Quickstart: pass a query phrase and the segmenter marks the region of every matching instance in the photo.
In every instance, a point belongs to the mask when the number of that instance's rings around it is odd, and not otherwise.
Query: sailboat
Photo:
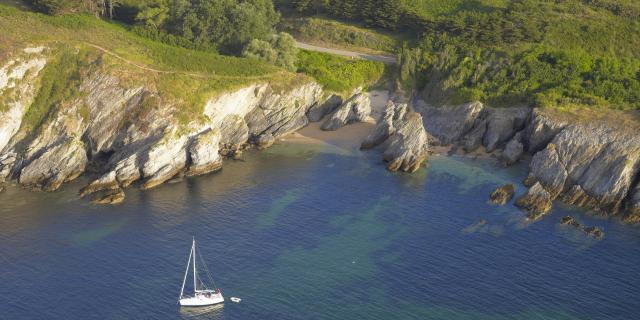
[[[194,237],[188,262],[183,281],[179,299],[179,305],[189,307],[207,306],[222,303],[224,302],[224,298],[220,290],[215,285],[207,267],[202,258],[196,251],[196,243]],[[193,286],[194,290],[193,295],[185,295],[184,291],[188,274],[190,270],[190,265],[193,265],[192,269],[193,273]],[[211,288],[207,286],[199,275],[196,265],[196,256],[199,257],[200,262],[206,273],[207,277],[211,284]]]

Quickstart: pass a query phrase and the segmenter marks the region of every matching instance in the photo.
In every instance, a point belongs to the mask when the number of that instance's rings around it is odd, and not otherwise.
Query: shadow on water
[[[201,307],[180,307],[179,310],[181,319],[208,319],[215,320],[224,319],[224,304],[218,304],[214,305]]]

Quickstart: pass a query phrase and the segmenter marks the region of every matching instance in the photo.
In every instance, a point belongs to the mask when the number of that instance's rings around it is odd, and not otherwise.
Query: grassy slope
[[[0,62],[6,60],[8,56],[28,46],[46,45],[58,53],[50,60],[57,65],[47,66],[44,73],[42,95],[37,98],[33,110],[28,114],[34,127],[42,120],[51,105],[73,98],[73,90],[67,90],[53,83],[69,83],[72,76],[69,68],[80,65],[86,68],[99,68],[86,63],[101,55],[99,69],[115,71],[125,84],[132,86],[146,85],[157,88],[163,97],[175,101],[179,107],[177,116],[181,122],[186,123],[199,115],[206,100],[219,93],[241,87],[250,83],[263,82],[271,83],[277,90],[283,90],[310,80],[306,75],[294,73],[254,60],[220,55],[213,53],[170,46],[141,37],[129,31],[123,26],[84,15],[51,16],[24,11],[0,3],[0,49]],[[369,85],[379,80],[383,69],[382,64],[324,56],[325,59],[316,60],[317,64],[299,70],[316,78],[321,84],[330,86],[327,90],[344,93],[349,92],[356,87]],[[70,51],[82,52],[79,62],[68,57]],[[322,73],[317,70],[331,73]]]
[[[293,35],[299,40],[305,42],[326,47],[344,49],[354,51],[376,54],[394,53],[402,39],[401,35],[382,32],[364,28],[360,26],[343,22],[336,21],[325,17],[315,16],[317,17],[306,17],[302,18],[298,17],[283,18],[279,26],[280,29]]]

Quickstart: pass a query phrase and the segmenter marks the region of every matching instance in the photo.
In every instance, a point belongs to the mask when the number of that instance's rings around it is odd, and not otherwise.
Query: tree
[[[294,38],[287,33],[281,32],[281,33],[271,35],[267,41],[258,39],[254,39],[244,48],[242,55],[246,57],[254,58],[279,66],[283,67],[291,71],[295,71],[296,67],[297,51]]]

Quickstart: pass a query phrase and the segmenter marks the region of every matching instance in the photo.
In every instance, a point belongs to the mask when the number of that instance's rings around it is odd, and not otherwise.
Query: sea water
[[[640,311],[640,229],[557,204],[549,216],[536,223],[525,222],[524,213],[511,204],[497,206],[487,203],[489,193],[503,183],[514,183],[521,195],[525,168],[518,166],[506,169],[489,159],[472,159],[461,157],[432,157],[428,167],[412,175],[386,171],[377,150],[366,152],[324,144],[281,143],[267,150],[247,153],[244,161],[227,161],[221,172],[147,190],[127,189],[125,203],[115,206],[94,205],[77,197],[77,191],[87,180],[74,182],[55,193],[31,192],[12,186],[0,194],[0,319],[451,319],[637,319]],[[181,309],[177,303],[193,236],[213,278],[226,297],[239,296],[243,302],[201,309]],[[560,217],[571,214],[584,224],[600,226],[607,234],[601,241],[559,224]]]

